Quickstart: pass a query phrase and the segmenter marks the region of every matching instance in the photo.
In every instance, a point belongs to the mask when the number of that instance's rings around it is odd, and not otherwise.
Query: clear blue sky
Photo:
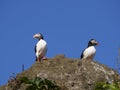
[[[25,69],[27,69],[34,63],[35,59],[34,47],[37,42],[37,41],[32,38],[35,33],[41,33],[45,36],[44,37],[48,44],[48,51],[46,57],[51,58],[58,54],[64,54],[67,56],[65,57],[74,58],[79,58],[81,53],[84,48],[86,48],[88,41],[92,38],[96,39],[99,43],[99,47],[96,47],[97,51],[95,58],[95,60],[112,68],[115,68],[116,59],[118,55],[118,48],[120,48],[120,1],[118,0],[46,0],[1,0],[0,3],[0,59],[1,63],[0,68],[0,85],[5,84],[12,73],[20,73],[21,71],[22,64],[25,64]]]

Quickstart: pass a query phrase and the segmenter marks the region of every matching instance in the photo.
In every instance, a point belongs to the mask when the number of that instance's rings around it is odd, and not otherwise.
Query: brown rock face
[[[101,81],[106,81],[111,82],[115,80],[115,76],[117,73],[112,69],[111,69],[104,65],[100,64],[97,62],[93,61],[89,61],[85,60],[83,61],[79,59],[73,59],[67,58],[63,55],[58,55],[53,58],[47,59],[49,60],[42,61],[39,63],[35,63],[27,70],[17,75],[17,78],[24,77],[22,76],[27,76],[29,78],[33,78],[37,76],[38,77],[45,78],[49,80],[55,81],[57,85],[59,85],[62,89],[63,90],[94,90],[95,83]],[[19,90],[24,90],[21,85],[21,89]],[[2,89],[0,88],[0,90],[4,90]]]

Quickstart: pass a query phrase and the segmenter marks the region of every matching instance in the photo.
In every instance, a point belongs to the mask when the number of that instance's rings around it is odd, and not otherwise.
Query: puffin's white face
[[[90,41],[92,45],[97,46],[98,44],[98,42],[97,41],[93,39],[93,40]]]
[[[39,33],[36,34],[32,37],[35,38],[39,39],[41,36]]]
[[[41,40],[39,39],[44,39],[42,35],[43,34],[38,33],[34,35],[33,38],[37,39]]]

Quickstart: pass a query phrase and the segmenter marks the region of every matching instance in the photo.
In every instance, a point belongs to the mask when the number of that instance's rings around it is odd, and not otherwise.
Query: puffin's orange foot
[[[40,62],[41,60],[40,59],[36,59],[36,62]]]
[[[43,60],[47,60],[49,58],[43,57]]]

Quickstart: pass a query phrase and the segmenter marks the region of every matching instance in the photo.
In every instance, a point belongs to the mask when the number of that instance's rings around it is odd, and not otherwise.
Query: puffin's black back
[[[83,51],[80,57],[82,59],[84,57],[83,52],[85,51]]]

